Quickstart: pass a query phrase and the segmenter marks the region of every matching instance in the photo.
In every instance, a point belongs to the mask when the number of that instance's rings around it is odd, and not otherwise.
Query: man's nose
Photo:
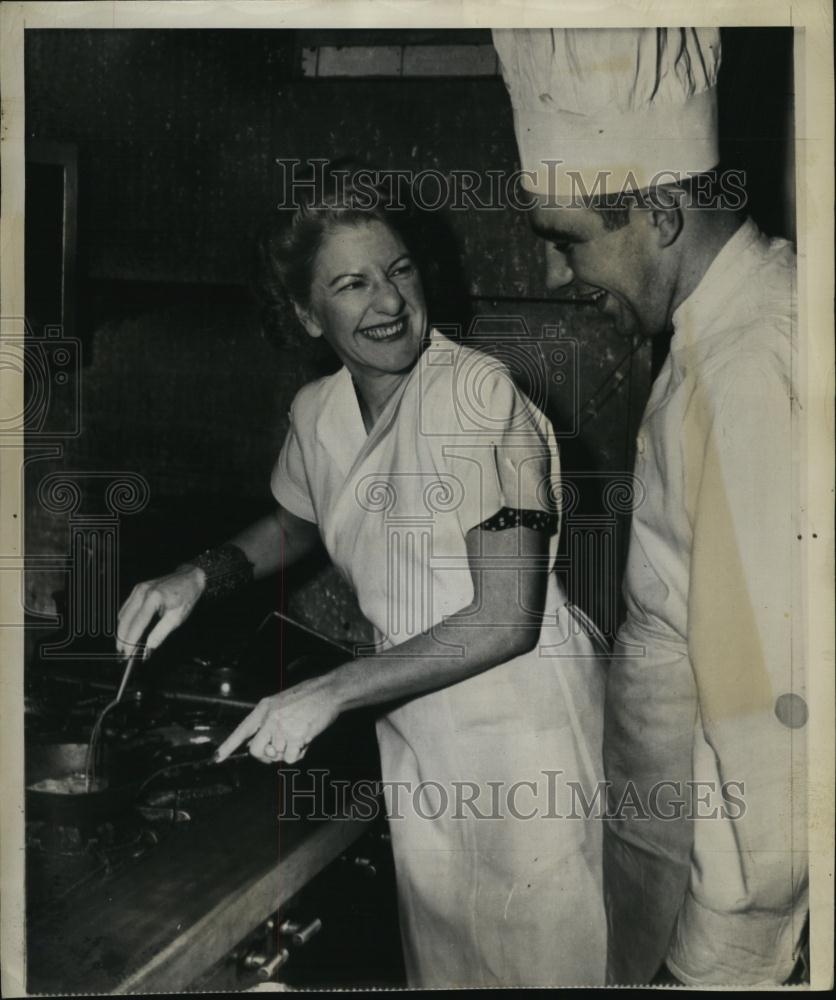
[[[564,255],[553,246],[546,244],[546,286],[549,291],[554,291],[571,283],[574,279],[574,275]]]

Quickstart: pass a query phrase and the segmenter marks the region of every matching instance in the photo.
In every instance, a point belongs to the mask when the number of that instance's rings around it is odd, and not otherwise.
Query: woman
[[[363,207],[350,185],[337,197],[297,212],[290,228],[268,248],[274,272],[309,336],[326,340],[344,365],[337,373],[303,387],[293,402],[290,428],[271,478],[277,510],[224,545],[161,579],[138,585],[120,611],[119,647],[126,654],[158,614],[146,644],[150,651],[187,616],[203,594],[292,565],[322,538],[333,561],[351,583],[378,639],[376,651],[261,702],[217,750],[221,760],[248,739],[251,754],[263,762],[298,762],[311,742],[344,712],[360,706],[385,705],[377,730],[398,884],[401,923],[409,986],[593,985],[603,982],[606,944],[600,881],[600,820],[583,816],[572,782],[591,800],[602,777],[599,753],[603,687],[601,649],[583,632],[551,572],[557,544],[557,515],[552,508],[558,460],[553,432],[545,418],[514,386],[504,366],[429,329],[420,275],[394,214]]]

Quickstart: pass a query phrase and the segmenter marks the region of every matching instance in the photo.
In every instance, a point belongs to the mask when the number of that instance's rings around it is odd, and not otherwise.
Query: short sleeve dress
[[[383,780],[397,874],[400,922],[410,987],[597,985],[605,981],[606,929],[601,882],[601,818],[604,794],[601,754],[605,644],[588,620],[568,603],[551,572],[539,644],[532,651],[448,687],[398,704],[376,723]],[[275,498],[291,512],[317,524],[332,560],[356,592],[360,606],[374,628],[379,650],[391,650],[469,604],[474,596],[464,535],[488,519],[497,530],[509,510],[556,512],[559,455],[547,418],[518,390],[501,362],[433,332],[428,346],[367,435],[347,368],[303,388],[292,403],[290,429],[270,481]],[[550,565],[555,560],[557,533],[550,538]]]

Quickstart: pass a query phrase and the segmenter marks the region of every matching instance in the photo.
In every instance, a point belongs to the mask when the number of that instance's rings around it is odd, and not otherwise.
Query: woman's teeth
[[[368,338],[377,341],[385,340],[399,335],[403,330],[405,326],[405,320],[400,320],[396,322],[385,326],[377,326],[360,330],[359,333]]]

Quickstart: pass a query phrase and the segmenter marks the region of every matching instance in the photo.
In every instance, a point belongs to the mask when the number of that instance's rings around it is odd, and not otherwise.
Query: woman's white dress
[[[596,985],[605,981],[606,927],[601,884],[601,830],[604,793],[601,754],[605,648],[562,594],[555,574],[551,572],[540,644],[531,652],[441,690],[401,703],[378,721],[377,732],[397,875],[400,917],[410,987]],[[465,533],[503,508],[554,510],[558,470],[557,448],[549,422],[515,386],[499,361],[434,332],[428,347],[367,435],[348,369],[303,387],[292,403],[290,428],[272,476],[272,492],[285,509],[318,525],[331,559],[356,591],[361,608],[375,629],[379,649],[390,650],[469,604],[474,594],[465,545]],[[554,561],[558,536],[551,536],[550,557]]]

